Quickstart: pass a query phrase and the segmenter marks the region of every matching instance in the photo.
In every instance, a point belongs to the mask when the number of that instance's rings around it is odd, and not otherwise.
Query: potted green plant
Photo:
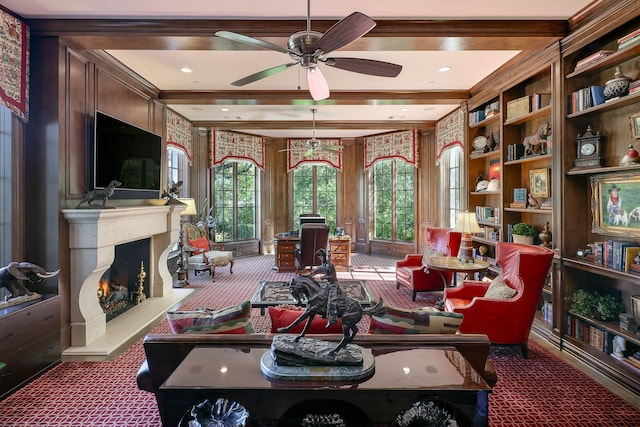
[[[621,303],[616,300],[612,295],[600,295],[596,293],[595,300],[596,298],[596,310],[599,315],[601,320],[611,320],[618,319],[618,317],[623,308]]]
[[[595,310],[596,310],[597,298],[595,294],[590,292],[583,289],[578,289],[570,296],[565,299],[571,302],[570,312],[584,317],[593,318]]]
[[[516,243],[533,244],[533,240],[538,233],[538,230],[534,226],[524,223],[518,223],[512,226],[511,233],[513,237],[513,241]]]

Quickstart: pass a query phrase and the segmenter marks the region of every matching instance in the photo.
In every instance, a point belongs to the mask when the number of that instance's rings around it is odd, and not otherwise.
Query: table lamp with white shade
[[[180,214],[182,218],[179,231],[178,249],[179,249],[177,264],[177,270],[176,270],[178,282],[174,287],[182,287],[188,284],[186,280],[185,260],[184,249],[185,244],[184,239],[184,230],[183,225],[185,221],[185,217],[197,214],[197,211],[194,198],[178,198],[177,200],[187,206]]]
[[[467,211],[459,213],[456,224],[452,230],[462,233],[461,243],[458,255],[458,259],[462,262],[470,263],[474,263],[471,233],[479,233],[481,230],[476,217],[475,213],[471,213]]]

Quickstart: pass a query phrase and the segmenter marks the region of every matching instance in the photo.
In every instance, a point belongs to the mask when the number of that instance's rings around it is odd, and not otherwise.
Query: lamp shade
[[[465,233],[479,233],[481,230],[479,225],[477,221],[475,213],[471,213],[467,211],[463,212],[460,212],[453,230],[458,232]]]
[[[197,211],[195,203],[195,199],[191,198],[178,198],[178,201],[188,206],[186,208],[181,214],[183,216],[193,215],[197,214]]]
[[[470,213],[467,211],[461,213],[460,211],[456,224],[452,230],[462,233],[461,244],[459,250],[458,258],[461,262],[472,263],[473,261],[473,250],[471,233],[477,233],[481,231],[475,213]]]

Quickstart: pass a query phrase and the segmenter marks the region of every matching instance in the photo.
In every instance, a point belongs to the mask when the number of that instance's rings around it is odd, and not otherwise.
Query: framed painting
[[[533,169],[529,171],[530,179],[530,192],[532,196],[537,197],[546,198],[550,197],[550,191],[549,168],[543,168],[541,169]]]
[[[639,139],[640,137],[640,113],[638,113],[630,116],[630,122],[631,136],[634,138]]]
[[[591,176],[592,198],[591,206],[593,219],[592,232],[597,233],[623,236],[636,239],[640,237],[640,173],[614,173],[616,174],[597,175]]]

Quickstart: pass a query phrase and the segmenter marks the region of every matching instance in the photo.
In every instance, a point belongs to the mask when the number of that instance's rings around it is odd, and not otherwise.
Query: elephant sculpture
[[[11,294],[10,298],[33,294],[20,281],[27,280],[33,283],[39,283],[48,278],[53,277],[59,273],[59,269],[53,272],[48,272],[43,268],[35,264],[27,262],[10,262],[7,266],[0,268],[0,288],[5,287]]]

